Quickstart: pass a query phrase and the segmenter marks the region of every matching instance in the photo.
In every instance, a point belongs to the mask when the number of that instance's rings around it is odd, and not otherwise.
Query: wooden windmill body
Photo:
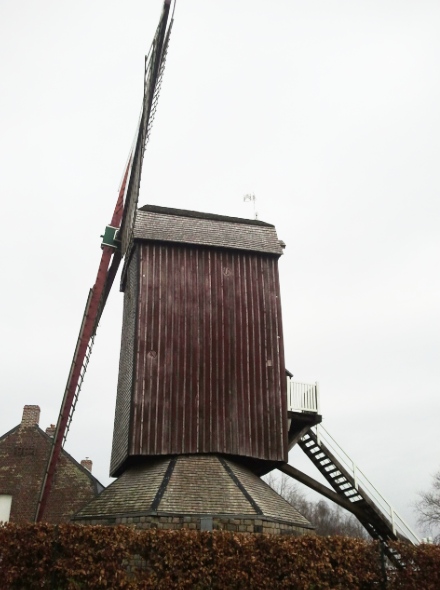
[[[287,461],[287,425],[286,390],[278,267],[278,259],[282,252],[274,227],[266,223],[151,206],[145,206],[138,211],[134,229],[133,250],[123,276],[124,300],[124,319],[111,473],[117,477],[126,466],[146,457],[203,453],[217,453],[235,457],[258,472],[268,471],[278,463]]]

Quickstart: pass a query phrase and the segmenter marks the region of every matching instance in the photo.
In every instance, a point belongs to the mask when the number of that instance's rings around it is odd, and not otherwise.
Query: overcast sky
[[[440,2],[431,0],[179,0],[158,111],[145,160],[140,202],[231,215],[253,216],[251,206],[243,203],[243,195],[254,192],[260,219],[273,223],[287,245],[280,267],[287,366],[299,380],[320,381],[324,425],[390,501],[413,524],[412,506],[440,465],[439,442],[440,399],[439,395],[440,121]],[[0,191],[2,208],[1,389],[0,434],[20,423],[23,404],[40,404],[42,429],[56,421],[88,290],[93,284],[100,255],[100,235],[110,219],[139,114],[143,87],[143,64],[160,15],[162,0],[0,1]],[[77,459],[92,457],[95,475],[107,485],[119,357],[122,295],[115,286],[101,321],[94,352],[66,448]],[[295,451],[291,464],[303,466]]]

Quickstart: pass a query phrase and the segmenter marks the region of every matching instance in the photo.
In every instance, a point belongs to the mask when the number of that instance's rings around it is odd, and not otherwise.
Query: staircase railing
[[[316,433],[318,444],[322,441],[323,443],[352,477],[353,478],[356,489],[360,488],[366,492],[371,499],[380,510],[390,521],[395,535],[401,535],[409,540],[412,544],[418,544],[421,542],[416,534],[399,514],[394,510],[390,504],[375,487],[356,464],[340,446],[322,425],[318,425],[312,429]]]
[[[304,383],[295,381],[291,378],[287,376],[287,409],[291,412],[301,412],[320,413],[319,387],[318,382],[312,383]]]

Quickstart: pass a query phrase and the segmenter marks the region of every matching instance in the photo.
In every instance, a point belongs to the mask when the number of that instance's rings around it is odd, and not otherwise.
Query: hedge
[[[410,590],[438,590],[440,586],[440,547],[433,545],[410,546],[399,544],[395,546],[407,566],[403,569],[385,568],[378,543],[343,537],[291,536],[284,535],[238,534],[217,531],[201,532],[183,529],[176,531],[155,529],[139,531],[124,526],[112,527],[69,525],[54,526],[45,524],[19,526],[8,524],[0,527],[0,588],[5,590],[52,589],[56,590],[101,589],[240,589],[347,590],[389,589]]]

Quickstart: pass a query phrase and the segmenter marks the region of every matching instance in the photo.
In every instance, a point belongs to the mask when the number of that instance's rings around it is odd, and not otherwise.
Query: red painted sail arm
[[[46,471],[44,476],[36,513],[36,521],[42,520],[63,444],[88,361],[95,332],[121,259],[121,252],[110,245],[103,245],[103,251],[95,283],[89,294],[65,391]],[[144,148],[148,137],[157,103],[161,80],[165,63],[165,57],[172,25],[167,28],[167,23],[170,10],[171,0],[164,0],[161,17],[152,46],[151,59],[148,64],[145,80],[143,110],[134,148],[127,166],[110,226],[119,229],[122,253],[124,253],[130,238],[137,203]]]
[[[42,520],[48,500],[67,427],[72,406],[75,398],[90,343],[96,331],[97,325],[120,261],[120,253],[110,246],[102,246],[102,254],[95,283],[89,294],[66,387],[58,419],[57,426],[45,474],[43,480],[35,519],[37,523]],[[126,185],[131,163],[130,159],[126,169],[111,222],[112,227],[120,227],[123,210],[123,202]],[[115,264],[109,265],[113,256]]]

